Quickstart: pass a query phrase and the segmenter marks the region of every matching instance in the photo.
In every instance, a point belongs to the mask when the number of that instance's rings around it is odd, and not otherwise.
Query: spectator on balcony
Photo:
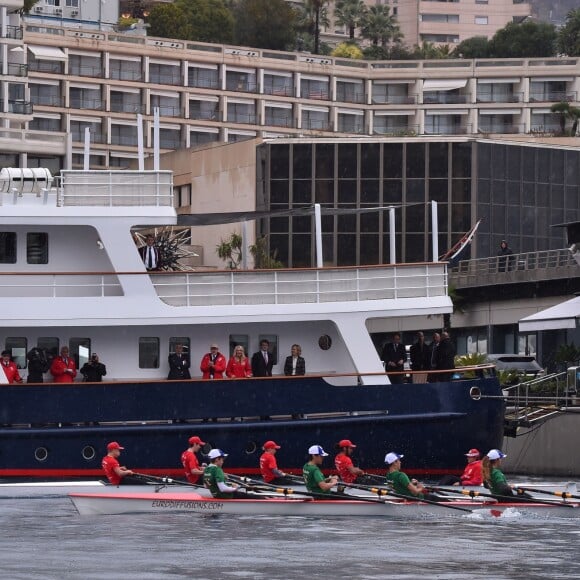
[[[146,267],[147,271],[153,271],[160,270],[161,262],[160,250],[155,245],[155,237],[151,234],[146,235],[146,245],[138,249],[139,253],[143,262]]]
[[[392,337],[392,342],[386,344],[383,349],[382,354],[382,359],[385,365],[385,369],[392,384],[400,384],[404,382],[404,364],[407,359],[407,355],[405,347],[401,342],[401,337],[399,333],[394,333]]]
[[[513,251],[508,245],[507,240],[501,240],[500,247],[497,253],[498,259],[498,271],[503,272],[508,271],[512,269],[512,259]]]

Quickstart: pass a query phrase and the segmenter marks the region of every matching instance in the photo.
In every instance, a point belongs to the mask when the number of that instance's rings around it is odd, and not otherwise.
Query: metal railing
[[[8,63],[7,68],[7,74],[13,76],[26,77],[28,74],[28,65],[24,64],[12,63]]]
[[[452,94],[440,93],[432,94],[426,91],[423,96],[423,104],[464,104],[468,103],[470,96],[465,94]]]
[[[490,103],[514,103],[523,101],[523,93],[521,92],[506,94],[493,94],[482,92],[483,93],[478,92],[478,94],[476,98],[476,102],[481,104]]]
[[[572,266],[576,266],[576,263],[570,251],[566,248],[562,249],[548,250],[535,252],[514,254],[506,256],[496,256],[478,259],[460,261],[456,266],[452,268],[451,272],[460,276],[465,275],[476,275],[504,273],[516,271],[525,271]]]
[[[31,101],[34,105],[45,106],[64,107],[65,100],[63,96],[56,94],[49,94],[45,95],[41,94],[36,94],[32,93],[31,96]]]
[[[372,104],[415,104],[417,101],[417,95],[374,95],[372,98]]]
[[[31,58],[28,63],[28,67],[29,71],[56,74],[64,74],[64,63],[59,61],[32,60]]]
[[[110,112],[125,113],[130,113],[137,114],[145,112],[145,106],[138,102],[125,101],[121,101],[111,100],[110,105]]]
[[[406,265],[365,268],[343,268],[245,271],[162,274],[152,274],[151,278],[160,299],[172,306],[262,305],[346,302],[373,300],[419,299],[447,296],[447,272],[444,264],[410,264]]]
[[[296,126],[295,120],[292,115],[278,115],[266,113],[264,125],[269,126],[287,127],[288,128]]]
[[[143,74],[141,70],[122,70],[110,68],[109,73],[109,78],[113,80],[141,81],[143,77]]]
[[[105,275],[88,273],[39,274],[28,275],[20,273],[0,273],[0,298],[71,298],[76,297],[93,298],[115,296],[123,296],[123,291],[116,274]]]
[[[57,206],[63,206],[173,206],[173,183],[171,171],[121,171],[108,170],[104,171],[62,171],[62,185],[57,191]]]
[[[336,101],[340,102],[357,103],[365,103],[366,97],[364,91],[352,91],[342,90],[338,87],[336,94]]]
[[[264,93],[268,95],[283,96],[294,96],[294,86],[290,85],[276,86],[270,86],[264,85],[263,89]]]
[[[105,100],[98,98],[99,99],[83,98],[76,98],[70,97],[70,108],[74,109],[97,110],[105,110]]]
[[[32,115],[33,111],[32,103],[28,101],[16,99],[14,100],[10,99],[6,101],[2,99],[0,101],[0,111],[5,112],[16,114],[25,115]],[[4,109],[7,104],[7,110]]]
[[[71,64],[69,61],[68,74],[71,76],[78,76],[100,78],[104,77],[104,74],[102,66],[90,66]]]
[[[572,102],[576,101],[577,96],[577,92],[566,91],[562,92],[558,91],[531,91],[529,97],[529,102]]]
[[[23,26],[7,25],[5,34],[1,35],[0,36],[3,38],[15,39],[20,40],[23,38]]]

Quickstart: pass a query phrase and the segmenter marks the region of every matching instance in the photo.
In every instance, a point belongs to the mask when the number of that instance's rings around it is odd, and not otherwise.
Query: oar
[[[575,499],[580,499],[580,495],[576,495],[568,492],[561,492],[557,491],[553,492],[545,490],[541,490],[536,488],[534,488],[515,486],[518,491],[520,490],[549,495],[560,497],[565,500],[570,498]]]
[[[175,480],[171,478],[167,477],[158,477],[140,473],[133,472],[133,476],[159,485],[176,485],[187,486],[197,488],[203,488],[203,485],[196,484],[183,480]]]
[[[463,489],[453,493],[461,493],[472,498],[477,497],[482,497],[495,499],[505,503],[514,502],[514,496],[494,495],[473,490],[467,490]],[[553,506],[563,506],[573,508],[577,507],[575,505],[563,502],[550,501],[533,498],[527,498],[522,495],[523,491],[516,496],[520,500],[516,503],[528,503],[543,504]],[[434,491],[442,491],[446,492],[451,491],[447,488],[443,489],[436,487],[428,488]]]
[[[292,488],[279,488],[274,485],[258,482],[249,478],[240,478],[228,475],[228,478],[232,479],[232,481],[248,482],[254,485],[258,488],[261,487],[270,489],[279,493],[290,494],[310,497],[318,499],[331,500],[341,500],[360,501],[374,503],[379,503],[384,505],[391,502],[387,500],[375,499],[335,492],[332,492],[328,494],[305,491],[299,491]]]
[[[440,507],[473,513],[473,509],[458,506],[454,506],[444,503],[426,499],[426,498],[421,499],[417,498],[417,499],[401,494],[396,493],[390,490],[373,488],[356,484],[347,484],[340,481],[338,485],[343,485],[350,488],[371,491],[380,495],[389,495],[403,500],[421,502]],[[384,503],[389,500],[374,499],[357,496],[350,496],[346,494],[339,494],[342,496],[348,498],[376,503]],[[300,479],[295,476],[290,476],[291,479]],[[295,492],[299,494],[303,492]]]

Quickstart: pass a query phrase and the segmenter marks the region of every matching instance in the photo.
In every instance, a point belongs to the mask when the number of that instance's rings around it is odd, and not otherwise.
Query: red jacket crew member
[[[22,383],[23,381],[19,373],[18,368],[15,362],[11,360],[11,350],[5,350],[1,352],[2,361],[1,363],[2,367],[2,371],[4,372],[8,384],[18,383]]]
[[[73,383],[77,374],[76,365],[74,359],[69,356],[69,347],[63,346],[60,352],[60,356],[56,356],[53,360],[50,369],[50,371],[54,378],[54,382],[59,383]]]
[[[349,439],[344,439],[339,442],[337,447],[341,450],[338,453],[335,458],[335,466],[342,481],[346,483],[353,483],[359,475],[364,475],[364,470],[354,466],[351,457],[353,451],[356,446]]]
[[[133,475],[133,472],[125,467],[119,465],[118,458],[124,448],[120,446],[118,442],[110,442],[107,446],[107,454],[102,461],[102,467],[109,481],[113,485],[118,486],[121,482],[123,478],[129,475]]]
[[[453,485],[477,486],[482,485],[483,481],[482,472],[482,467],[479,450],[474,448],[469,450],[465,455],[467,459],[467,464],[462,475],[460,477],[460,482]]]
[[[185,470],[186,479],[192,484],[196,484],[202,474],[203,476],[204,470],[200,466],[196,453],[200,451],[201,447],[206,444],[197,436],[193,436],[188,440],[190,447],[181,454],[181,461]]]
[[[263,479],[267,484],[273,482],[277,479],[285,477],[285,473],[278,469],[275,455],[280,446],[273,441],[269,440],[264,443],[263,448],[264,452],[260,458],[260,468]]]

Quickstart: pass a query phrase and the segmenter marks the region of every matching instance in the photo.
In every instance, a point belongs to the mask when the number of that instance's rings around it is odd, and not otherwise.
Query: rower
[[[492,496],[496,497],[496,499],[503,500],[508,497],[511,502],[528,501],[534,497],[520,490],[516,495],[512,487],[508,482],[500,468],[501,460],[508,456],[498,449],[491,449],[482,460],[482,474],[485,487],[489,489]]]
[[[335,458],[335,466],[342,481],[346,483],[354,483],[357,479],[358,476],[364,475],[364,470],[354,466],[351,456],[356,446],[348,439],[343,439],[338,443],[337,447],[339,451]]]
[[[260,468],[263,479],[265,483],[280,485],[285,485],[290,483],[284,479],[286,477],[286,473],[278,469],[275,454],[281,448],[275,441],[270,440],[265,442],[262,448],[263,449],[263,453],[260,458]]]
[[[112,485],[119,486],[125,476],[133,475],[133,472],[124,466],[120,466],[118,459],[121,453],[124,448],[118,442],[114,441],[107,444],[107,454],[102,461],[102,467],[109,481]]]
[[[319,466],[323,463],[324,457],[329,456],[320,445],[313,445],[307,450],[310,458],[303,468],[303,476],[307,490],[311,493],[322,494],[330,494],[332,488],[336,486],[339,478],[335,475],[325,478]]]
[[[211,449],[208,455],[210,463],[204,470],[203,479],[205,487],[209,489],[213,497],[220,499],[247,498],[246,494],[238,491],[238,485],[234,484],[230,485],[226,484],[226,478],[222,468],[225,459],[228,455],[220,449]]]
[[[425,487],[415,479],[410,479],[404,472],[400,471],[401,465],[401,459],[405,456],[392,452],[388,452],[385,457],[385,462],[388,466],[388,470],[386,476],[386,480],[392,483],[394,491],[398,494],[409,497],[411,499],[428,499],[436,502],[439,498],[428,493]]]

